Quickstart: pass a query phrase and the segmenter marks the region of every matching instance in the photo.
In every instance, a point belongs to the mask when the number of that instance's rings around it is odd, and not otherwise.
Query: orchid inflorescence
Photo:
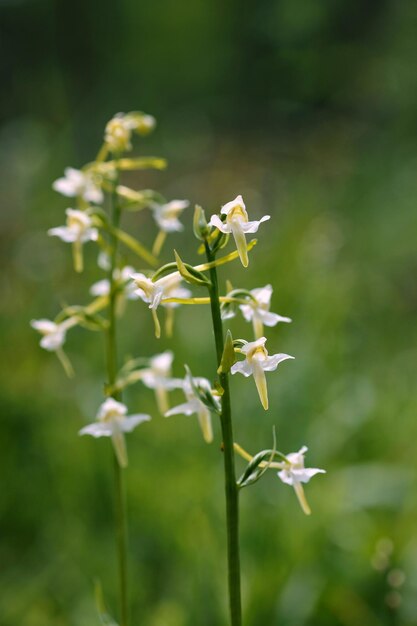
[[[270,310],[273,289],[270,284],[252,289],[236,288],[227,281],[224,296],[218,292],[217,268],[239,258],[245,269],[249,263],[249,254],[257,243],[256,239],[247,240],[246,236],[257,232],[262,223],[270,219],[269,214],[251,222],[241,194],[224,205],[207,221],[203,209],[196,205],[193,218],[193,231],[200,244],[197,252],[206,254],[207,262],[194,265],[187,263],[174,250],[174,260],[158,268],[158,259],[168,235],[184,230],[179,217],[190,206],[187,200],[167,200],[158,192],[148,189],[139,191],[121,184],[120,177],[125,170],[162,169],[166,166],[164,159],[153,157],[127,157],[122,154],[131,150],[133,133],[144,136],[153,130],[156,123],[153,117],[140,111],[115,115],[106,125],[103,144],[94,160],[80,169],[66,168],[63,176],[53,183],[53,189],[73,201],[73,206],[66,209],[66,225],[48,229],[48,234],[71,244],[75,272],[84,270],[84,245],[90,242],[98,247],[98,266],[107,274],[91,286],[89,292],[93,299],[88,305],[65,306],[54,320],[32,320],[31,326],[41,334],[40,347],[56,354],[69,377],[75,372],[63,348],[68,331],[77,326],[106,333],[108,346],[105,397],[98,410],[95,422],[81,428],[78,433],[96,438],[109,437],[113,446],[120,492],[120,469],[128,465],[125,434],[152,418],[143,412],[130,415],[120,396],[125,388],[138,382],[154,391],[158,412],[167,417],[180,414],[196,415],[205,443],[214,441],[212,414],[220,419],[225,457],[226,494],[228,499],[229,559],[235,559],[229,579],[232,626],[240,624],[240,583],[237,578],[238,560],[237,526],[229,517],[230,511],[237,506],[237,491],[258,481],[268,469],[276,469],[279,480],[293,487],[304,513],[311,513],[301,486],[323,470],[304,468],[305,445],[297,452],[285,455],[274,448],[251,455],[233,440],[230,395],[228,377],[237,373],[253,378],[263,410],[268,410],[269,404],[266,373],[275,371],[279,364],[294,357],[285,353],[268,354],[264,328],[293,321]],[[156,339],[173,334],[174,310],[181,305],[211,305],[217,360],[217,379],[212,382],[201,376],[194,376],[186,365],[184,378],[172,377],[174,354],[170,349],[150,357],[129,358],[119,369],[114,327],[129,301],[143,301],[151,312]],[[120,219],[124,211],[140,211],[149,209],[158,230],[150,250],[136,238],[120,228]],[[229,329],[224,340],[222,322],[228,322],[239,313],[253,326],[253,339],[234,339]],[[249,462],[242,476],[236,481],[234,467],[234,453]],[[122,577],[121,626],[127,626],[127,594]],[[186,399],[182,404],[170,407],[169,392],[181,389]],[[120,245],[136,255],[137,268],[129,264],[119,250]],[[191,289],[194,285],[208,290],[208,296],[193,296]],[[228,243],[231,234],[237,249],[229,253],[221,252]],[[165,325],[161,326],[158,311],[165,310]],[[121,555],[120,560],[122,570],[126,559]]]

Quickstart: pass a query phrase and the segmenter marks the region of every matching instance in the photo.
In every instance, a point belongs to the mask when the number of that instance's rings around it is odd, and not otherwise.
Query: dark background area
[[[249,289],[273,283],[273,310],[294,319],[267,332],[271,352],[287,352],[297,357],[270,379],[271,410],[262,412],[251,381],[233,379],[236,436],[252,452],[270,445],[272,426],[276,424],[279,447],[288,452],[309,445],[308,464],[328,470],[306,487],[314,515],[304,518],[291,491],[271,473],[253,488],[242,493],[242,549],[244,602],[247,626],[269,623],[284,626],[417,625],[416,388],[417,75],[416,70],[417,4],[410,0],[312,2],[308,0],[177,2],[171,0],[102,2],[0,1],[0,65],[2,88],[0,141],[2,366],[1,386],[0,615],[1,626],[55,626],[99,623],[94,608],[93,579],[100,576],[112,611],[117,605],[109,442],[78,439],[77,430],[94,417],[103,390],[102,338],[78,329],[67,342],[78,376],[68,382],[53,356],[41,350],[29,319],[55,316],[63,302],[87,302],[89,285],[101,277],[92,251],[87,249],[88,271],[81,277],[73,275],[68,248],[45,235],[48,228],[62,223],[66,203],[50,186],[68,164],[76,168],[95,157],[106,123],[116,111],[143,110],[157,116],[158,130],[139,145],[138,152],[168,157],[168,171],[126,176],[126,183],[141,189],[152,185],[167,196],[201,203],[210,214],[241,192],[251,215],[272,215],[268,228],[263,226],[247,273],[237,266],[224,268],[220,278]],[[225,622],[223,498],[218,426],[214,446],[205,446],[193,417],[164,420],[156,414],[151,391],[135,386],[127,396],[130,405],[155,417],[129,438],[128,492],[130,519],[133,615],[142,626],[214,626]],[[146,306],[130,304],[121,336],[124,351],[150,355],[174,348],[176,377],[186,361],[196,374],[213,378],[213,358],[208,311],[180,310],[174,340],[156,343]],[[191,261],[197,261],[189,217],[185,232],[168,240],[163,261],[171,260],[174,245]],[[149,246],[156,232],[150,218],[142,214],[128,217],[124,225]],[[241,319],[232,324],[237,337],[249,331]]]

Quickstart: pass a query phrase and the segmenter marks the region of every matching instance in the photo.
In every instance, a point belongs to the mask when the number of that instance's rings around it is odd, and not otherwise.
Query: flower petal
[[[246,377],[248,377],[253,374],[253,369],[251,364],[245,359],[244,361],[240,361],[235,363],[231,368],[231,374],[240,373],[244,375]]]
[[[111,436],[113,432],[111,427],[107,424],[99,422],[95,422],[84,427],[79,431],[79,435],[83,435],[87,434],[92,436],[96,438],[106,436]]]
[[[263,369],[266,371],[274,371],[277,367],[279,363],[285,360],[289,359],[293,359],[296,358],[292,356],[287,354],[279,353],[271,356],[268,356],[263,363]]]

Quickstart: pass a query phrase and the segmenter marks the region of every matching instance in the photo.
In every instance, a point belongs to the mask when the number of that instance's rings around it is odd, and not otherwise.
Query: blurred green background
[[[104,383],[102,337],[82,330],[72,331],[66,344],[78,376],[67,381],[55,357],[41,350],[29,319],[55,316],[62,303],[87,303],[89,285],[101,277],[91,243],[88,247],[89,270],[80,278],[72,272],[69,247],[46,236],[46,229],[63,223],[67,202],[50,188],[67,164],[78,167],[95,157],[106,121],[116,112],[141,109],[158,117],[157,131],[139,145],[139,152],[168,157],[167,172],[126,176],[125,181],[139,188],[153,186],[167,196],[202,203],[209,215],[241,192],[251,215],[271,214],[271,222],[263,226],[247,272],[238,263],[221,270],[221,281],[252,289],[272,282],[274,290],[272,309],[295,320],[267,331],[270,351],[293,354],[297,359],[270,376],[270,411],[262,411],[252,381],[235,376],[232,383],[236,439],[252,452],[271,445],[272,427],[276,424],[279,448],[287,452],[309,445],[308,464],[328,469],[306,487],[313,515],[304,517],[292,492],[271,473],[241,495],[243,590],[246,626],[365,626],[417,624],[416,382],[417,252],[417,99],[416,46],[417,4],[411,0],[284,0],[180,2],[0,0],[2,92],[0,141],[2,364],[1,388],[0,625],[50,626],[98,624],[93,597],[93,578],[100,577],[113,614],[117,608],[110,442],[79,439],[76,431],[95,416]],[[226,623],[224,510],[219,428],[213,446],[204,445],[194,417],[158,417],[151,391],[137,385],[125,395],[131,410],[153,413],[154,419],[129,437],[130,466],[127,475],[133,625],[150,626],[215,626]],[[175,375],[182,376],[185,361],[196,374],[213,378],[214,358],[208,310],[179,310],[174,341],[154,339],[150,315],[142,303],[130,304],[121,335],[122,353],[151,355],[169,348],[175,350]],[[169,238],[162,260],[170,260],[173,245],[190,261],[197,261],[189,220],[185,233]],[[156,232],[149,214],[131,215],[123,224],[149,245]],[[240,318],[231,322],[234,336],[248,336],[249,328]]]

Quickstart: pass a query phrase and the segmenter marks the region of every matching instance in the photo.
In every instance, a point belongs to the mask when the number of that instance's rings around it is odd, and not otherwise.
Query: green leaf
[[[209,279],[202,273],[197,270],[192,266],[183,262],[176,251],[174,249],[174,253],[178,270],[185,281],[191,284],[208,287],[211,285]]]
[[[228,330],[227,333],[220,365],[217,371],[218,374],[225,373],[229,372],[232,366],[236,361],[236,359],[232,335],[230,330]]]

